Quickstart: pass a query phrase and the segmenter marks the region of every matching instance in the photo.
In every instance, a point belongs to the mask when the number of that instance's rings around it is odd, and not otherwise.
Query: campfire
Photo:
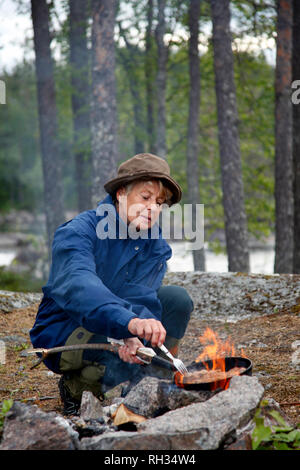
[[[234,345],[228,340],[224,342],[219,338],[218,334],[207,328],[204,333],[199,339],[203,347],[203,352],[197,357],[195,361],[190,367],[190,372],[186,374],[182,374],[178,372],[175,375],[175,382],[178,387],[189,389],[199,389],[212,390],[221,389],[225,390],[229,387],[230,379],[235,375],[242,375],[244,374],[251,375],[252,367],[251,363],[242,352],[242,357],[236,357]]]
[[[79,449],[90,450],[130,450],[134,449],[153,450],[207,450],[229,448],[235,436],[251,419],[265,391],[256,377],[246,377],[252,375],[252,365],[249,359],[237,356],[234,348],[230,341],[222,342],[216,333],[208,328],[201,338],[202,352],[192,364],[188,364],[188,373],[182,375],[175,372],[176,380],[173,380],[174,367],[172,363],[162,358],[145,356],[145,375],[135,384],[123,384],[121,389],[127,392],[114,399],[112,404],[102,407],[97,398],[89,391],[84,391],[79,416],[71,418],[75,431],[79,437]],[[172,373],[167,379],[147,374],[147,368],[152,363],[161,364]],[[79,345],[68,345],[55,348],[38,350],[41,356],[35,367],[49,355],[64,350],[77,350]],[[102,349],[117,353],[119,345],[110,343],[80,344],[80,348],[89,348]],[[19,429],[21,421],[17,421],[14,429]],[[155,359],[163,361],[155,363]],[[9,429],[9,437],[13,433]],[[31,427],[31,418],[28,422]],[[38,351],[32,350],[34,354]]]

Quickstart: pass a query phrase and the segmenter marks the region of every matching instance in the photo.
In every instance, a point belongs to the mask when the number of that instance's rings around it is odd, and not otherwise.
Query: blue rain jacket
[[[132,336],[127,327],[130,320],[136,317],[161,320],[161,305],[156,293],[162,282],[167,266],[167,261],[173,253],[167,242],[162,238],[161,229],[156,225],[158,234],[155,239],[143,238],[131,239],[128,234],[128,227],[118,215],[110,194],[99,205],[97,209],[83,212],[71,220],[63,224],[56,230],[52,247],[52,263],[48,283],[42,288],[43,297],[39,307],[35,323],[30,332],[31,341],[34,347],[50,348],[64,344],[71,333],[80,325],[91,332],[119,339]],[[55,372],[59,372],[59,357],[56,353],[45,360],[46,365]],[[111,226],[116,226],[115,239],[100,234]],[[109,207],[109,211],[100,210]],[[150,238],[150,229],[147,234]]]

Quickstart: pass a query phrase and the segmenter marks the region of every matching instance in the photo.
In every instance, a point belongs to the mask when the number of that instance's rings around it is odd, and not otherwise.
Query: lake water
[[[173,256],[168,262],[168,267],[170,271],[193,271],[193,264],[192,251],[188,249],[189,245],[188,242],[180,242],[170,243],[173,252]],[[250,252],[250,269],[252,273],[273,274],[274,270],[274,250],[268,248],[264,249],[255,249]],[[228,272],[228,267],[227,256],[223,254],[216,254],[208,250],[205,251],[206,265],[206,272]],[[8,266],[12,261],[16,253],[13,249],[4,249],[2,248],[0,252],[0,266]]]
[[[172,258],[168,261],[169,271],[193,271],[193,258],[192,251],[188,250],[189,242],[178,242],[171,244],[173,254]],[[273,249],[268,248],[264,249],[257,249],[250,251],[250,271],[253,273],[270,274],[274,274],[274,262],[275,254]],[[216,254],[211,251],[207,250],[205,252],[206,272],[228,272],[228,262],[226,254]]]
[[[0,266],[8,266],[13,260],[16,254],[16,252],[10,249],[6,249],[2,248],[0,252]]]

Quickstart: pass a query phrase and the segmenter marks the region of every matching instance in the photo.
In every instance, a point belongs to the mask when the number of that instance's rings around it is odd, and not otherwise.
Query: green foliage
[[[235,51],[235,77],[239,118],[239,128],[246,211],[249,233],[258,238],[268,236],[274,228],[274,69],[267,63],[264,55],[253,52],[250,47],[247,52]],[[5,81],[7,90],[7,105],[0,107],[0,211],[12,209],[43,210],[43,181],[40,151],[38,118],[34,64],[25,61],[0,78]],[[118,137],[121,162],[135,153],[137,141],[144,143],[144,150],[148,151],[146,87],[147,79],[145,52],[145,36],[147,24],[147,1],[136,1],[119,2],[116,33],[117,40],[116,61],[118,126]],[[204,204],[206,241],[219,229],[224,229],[224,221],[218,135],[210,12],[209,2],[204,0],[201,4],[200,37],[200,69],[201,83],[200,100],[199,151],[199,202]],[[183,187],[183,203],[187,201],[186,159],[189,92],[188,42],[188,1],[168,0],[166,10],[167,41],[169,45],[167,72],[167,92],[166,113],[168,161],[173,175]],[[65,13],[59,19],[55,1],[51,5],[51,32],[53,36],[53,48],[59,49],[61,59],[55,61],[55,78],[58,115],[58,138],[62,162],[65,205],[67,209],[76,209],[76,185],[73,152],[73,125],[72,120],[68,30],[68,1],[61,2]],[[276,25],[272,0],[266,6],[264,1],[232,0],[231,5],[235,38],[256,38],[262,34],[271,39]],[[153,53],[150,58],[152,84],[155,92],[156,60],[155,29],[157,25],[157,5],[154,1],[153,20]],[[218,250],[222,249],[216,240],[213,245]],[[137,105],[139,109],[138,124],[136,110]],[[91,70],[86,70],[90,78]],[[126,47],[124,34],[128,43]]]
[[[4,422],[5,416],[7,413],[11,408],[13,404],[13,400],[11,399],[7,399],[2,402],[2,405],[0,409],[0,436],[1,434]]]
[[[267,401],[263,401],[260,408],[256,411],[254,419],[255,425],[252,435],[252,450],[300,450],[300,423],[297,428],[288,425],[279,413],[275,410],[265,410],[268,403]],[[273,424],[269,426],[265,425],[265,419],[262,413],[264,412],[265,415],[270,417],[277,422],[278,426]]]
[[[12,73],[4,75],[3,79],[6,84],[7,105],[0,106],[0,139],[1,143],[0,150],[0,210],[7,210],[13,207],[19,209],[27,209],[40,208],[39,203],[42,199],[41,167],[38,148],[38,126],[34,69],[31,64],[25,62],[15,67]]]
[[[237,25],[237,27],[240,36],[250,34],[255,37],[256,36],[261,35],[265,37],[272,37],[274,33],[276,20],[276,0],[270,0],[267,2],[264,0],[258,0],[254,2],[251,0],[231,0],[231,11],[234,21]]]
[[[5,269],[5,268],[0,266],[0,281],[1,289],[10,291],[21,292],[41,292],[41,288],[46,282],[43,280],[36,279],[31,276],[30,272],[18,273],[13,272]]]

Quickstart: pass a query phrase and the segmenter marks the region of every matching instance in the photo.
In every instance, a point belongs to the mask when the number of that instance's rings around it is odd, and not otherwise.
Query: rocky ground
[[[199,338],[207,327],[213,329],[221,339],[231,339],[235,346],[238,355],[243,348],[244,354],[253,362],[253,375],[257,376],[265,389],[265,397],[275,399],[280,405],[292,423],[296,424],[300,422],[300,373],[295,342],[300,340],[300,305],[255,318],[246,318],[234,323],[222,322],[218,320],[202,320],[200,315],[193,315],[181,347],[180,358],[187,363],[191,362],[203,351]],[[29,330],[34,322],[38,304],[33,304],[22,308],[14,308],[0,313],[0,340],[4,341],[6,346],[6,359],[5,364],[0,365],[0,402],[9,398],[31,404],[37,404],[43,411],[55,411],[62,414],[62,407],[59,397],[57,384],[60,376],[50,372],[42,363],[38,368],[30,369],[37,359],[26,355],[26,349],[30,347]],[[109,404],[112,395],[108,395],[104,404]]]

